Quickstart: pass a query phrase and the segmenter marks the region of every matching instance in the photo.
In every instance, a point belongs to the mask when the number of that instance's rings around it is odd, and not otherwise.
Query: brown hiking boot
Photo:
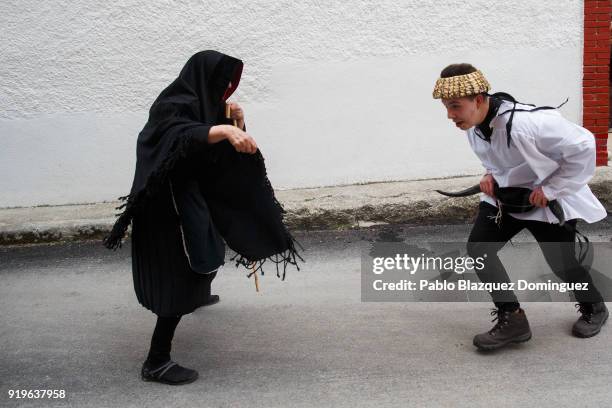
[[[577,337],[584,338],[592,337],[599,333],[603,325],[606,321],[609,315],[606,305],[602,302],[596,303],[583,303],[575,304],[581,314],[581,316],[573,326],[572,330],[572,334]]]
[[[498,309],[494,309],[491,313],[492,316],[496,316],[492,321],[497,321],[494,327],[487,332],[475,336],[473,342],[474,346],[481,350],[494,350],[505,346],[511,343],[517,343],[529,341],[532,335],[524,310],[519,308],[517,312],[505,311]]]

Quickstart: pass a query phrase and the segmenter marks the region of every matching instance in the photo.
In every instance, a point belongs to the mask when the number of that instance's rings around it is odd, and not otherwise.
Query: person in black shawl
[[[236,252],[234,262],[252,268],[249,276],[259,271],[267,259],[276,263],[277,275],[284,278],[287,265],[297,265],[297,259],[301,259],[294,246],[294,240],[283,224],[283,211],[268,180],[262,155],[252,137],[245,132],[243,110],[236,104],[230,104],[232,118],[239,127],[230,125],[225,113],[226,101],[238,86],[243,66],[241,60],[213,51],[203,51],[191,56],[177,78],[159,95],[151,107],[148,120],[138,137],[136,170],[130,195],[119,198],[125,202],[117,209],[122,211],[103,245],[110,249],[118,249],[130,224],[132,228],[132,267],[135,292],[139,302],[158,316],[148,356],[140,372],[144,380],[176,385],[190,383],[199,377],[197,371],[180,366],[170,359],[171,342],[182,315],[190,313],[199,307],[219,302],[219,297],[211,294],[211,283],[225,258],[225,243]]]

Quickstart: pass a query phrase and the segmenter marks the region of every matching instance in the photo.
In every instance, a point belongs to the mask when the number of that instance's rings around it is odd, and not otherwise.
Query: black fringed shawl
[[[259,150],[253,155],[236,152],[227,140],[212,145],[207,143],[208,132],[213,125],[224,123],[223,112],[225,101],[237,87],[243,68],[242,61],[215,51],[203,51],[190,58],[176,79],[160,94],[151,107],[148,120],[138,137],[136,170],[130,195],[119,198],[125,203],[116,209],[122,210],[108,236],[104,238],[104,245],[111,250],[121,247],[122,240],[131,221],[145,205],[159,194],[171,194],[181,225],[186,249],[191,267],[198,272],[209,272],[223,263],[224,248],[219,233],[236,254],[232,259],[236,264],[254,268],[249,275],[259,270],[268,259],[275,263],[279,277],[281,264],[283,280],[288,264],[297,266],[297,259],[303,260],[296,251],[295,241],[283,223],[284,210],[276,198],[267,176],[263,157]]]

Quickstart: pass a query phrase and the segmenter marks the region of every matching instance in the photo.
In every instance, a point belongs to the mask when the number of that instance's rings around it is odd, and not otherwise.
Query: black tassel
[[[262,259],[256,260],[252,260],[238,253],[234,254],[229,260],[235,262],[235,267],[243,266],[250,270],[246,277],[250,277],[259,271],[263,277],[265,274],[263,268],[264,264],[269,261],[275,264],[277,273],[277,277],[284,281],[286,276],[286,272],[288,265],[294,265],[299,272],[300,269],[298,261],[305,262],[294,246],[296,242],[303,251],[303,247],[289,234],[290,240],[289,248],[281,253]],[[280,273],[280,265],[282,265],[282,276]]]
[[[131,222],[134,216],[146,203],[150,198],[155,196],[168,181],[170,173],[175,167],[179,160],[184,158],[194,142],[192,137],[186,136],[177,141],[172,151],[155,171],[150,174],[144,188],[139,192],[125,196],[119,197],[119,201],[125,202],[114,209],[123,211],[117,214],[117,219],[109,234],[103,238],[103,244],[106,248],[114,250],[122,247],[122,241]]]
[[[122,247],[122,239],[125,235],[127,229],[131,223],[132,216],[127,212],[122,213],[115,223],[110,233],[103,240],[103,245],[108,249],[115,250]]]
[[[284,227],[285,237],[288,243],[288,248],[281,253],[262,259],[250,259],[241,254],[237,253],[229,259],[235,262],[236,268],[241,265],[250,270],[246,277],[250,277],[259,271],[263,277],[264,271],[263,267],[266,261],[274,263],[276,267],[276,275],[284,281],[288,265],[294,265],[298,271],[300,270],[298,261],[305,262],[296,249],[295,244],[299,246],[302,251],[304,250],[302,246],[291,234],[284,225],[284,215],[286,212],[279,201],[277,200],[272,186],[269,180],[265,166],[265,161],[259,149],[255,156],[258,170],[262,177],[264,189],[271,199],[278,212],[278,220],[283,229]],[[282,264],[282,276],[280,272]]]

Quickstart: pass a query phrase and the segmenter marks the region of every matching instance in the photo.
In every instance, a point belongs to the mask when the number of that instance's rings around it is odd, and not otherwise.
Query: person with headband
[[[490,84],[481,72],[470,64],[453,64],[445,67],[435,85],[433,97],[441,100],[447,112],[447,116],[460,129],[466,131],[469,144],[486,170],[477,189],[482,191],[478,214],[467,243],[468,256],[484,258],[484,268],[476,271],[481,281],[494,283],[511,282],[509,277],[497,254],[510,239],[523,229],[530,231],[540,245],[545,259],[555,274],[565,282],[587,284],[588,290],[574,292],[580,317],[573,326],[572,333],[581,338],[590,337],[599,333],[609,314],[601,294],[593,284],[592,278],[575,253],[576,222],[579,218],[591,224],[606,217],[606,211],[587,185],[595,170],[595,139],[589,131],[563,118],[556,108],[541,107],[520,103],[507,93],[489,94]],[[496,307],[491,314],[496,322],[493,328],[474,337],[473,344],[480,350],[494,350],[510,344],[528,341],[532,334],[527,318],[513,291],[492,291],[491,296]]]

